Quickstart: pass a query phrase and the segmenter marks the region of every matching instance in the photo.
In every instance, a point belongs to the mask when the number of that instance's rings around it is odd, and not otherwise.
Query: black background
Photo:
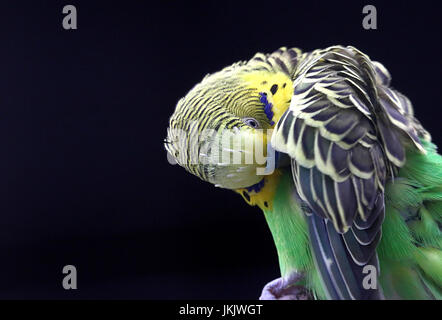
[[[393,85],[410,98],[423,125],[431,132],[436,143],[442,142],[440,126],[441,91],[440,12],[430,3],[412,1],[399,4],[375,3],[378,13],[378,30],[367,31],[362,28],[362,8],[366,3],[353,1],[349,3],[306,1],[252,3],[207,1],[202,4],[170,1],[154,4],[147,1],[2,1],[0,14],[0,298],[146,298],[151,299],[204,298],[255,299],[264,284],[278,276],[279,269],[271,235],[259,210],[246,205],[240,197],[229,191],[218,189],[193,177],[177,166],[169,166],[163,146],[168,121],[177,100],[204,76],[238,60],[248,59],[257,51],[270,52],[282,46],[296,46],[308,51],[338,44],[355,46],[386,66],[393,76]],[[65,291],[62,287],[62,266],[74,264],[78,271],[78,290]],[[78,12],[78,30],[62,29],[62,7],[68,4],[76,5]]]

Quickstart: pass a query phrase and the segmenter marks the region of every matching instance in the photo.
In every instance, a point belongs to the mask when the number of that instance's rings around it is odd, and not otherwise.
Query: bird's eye
[[[256,129],[260,128],[260,124],[259,123],[256,119],[250,117],[248,118],[244,118],[242,119],[245,124],[251,127]]]

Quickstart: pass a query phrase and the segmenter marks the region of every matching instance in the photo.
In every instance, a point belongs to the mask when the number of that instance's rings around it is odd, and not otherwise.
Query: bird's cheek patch
[[[275,123],[273,120],[274,115],[272,103],[269,102],[267,97],[267,93],[263,92],[259,92],[261,104],[262,102],[264,106],[264,111],[271,125],[274,125]]]

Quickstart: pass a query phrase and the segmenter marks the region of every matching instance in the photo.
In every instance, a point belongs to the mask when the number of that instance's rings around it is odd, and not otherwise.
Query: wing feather
[[[390,74],[381,64],[371,62],[368,57],[354,48],[337,46],[312,52],[302,60],[294,74],[294,92],[290,106],[277,125],[272,137],[272,145],[278,151],[288,154],[292,159],[292,171],[298,194],[312,212],[308,213],[321,218],[308,218],[314,255],[319,269],[328,274],[322,274],[322,279],[330,285],[328,292],[336,298],[359,298],[380,297],[379,293],[367,294],[361,286],[361,267],[369,263],[377,264],[376,248],[381,236],[381,228],[384,217],[384,187],[387,177],[392,176],[396,167],[402,166],[405,161],[404,144],[410,144],[423,151],[419,137],[425,135],[414,118],[411,104],[406,97],[389,88]],[[338,268],[329,266],[322,259],[326,259]]]

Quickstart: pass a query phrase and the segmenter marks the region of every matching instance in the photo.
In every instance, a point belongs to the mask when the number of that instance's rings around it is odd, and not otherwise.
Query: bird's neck
[[[295,198],[295,191],[290,172],[284,172],[281,176],[273,198],[272,209],[263,210],[267,222],[273,237],[277,251],[282,276],[286,276],[293,271],[299,271],[310,270],[314,267],[310,252],[309,242],[306,222],[300,207]]]

